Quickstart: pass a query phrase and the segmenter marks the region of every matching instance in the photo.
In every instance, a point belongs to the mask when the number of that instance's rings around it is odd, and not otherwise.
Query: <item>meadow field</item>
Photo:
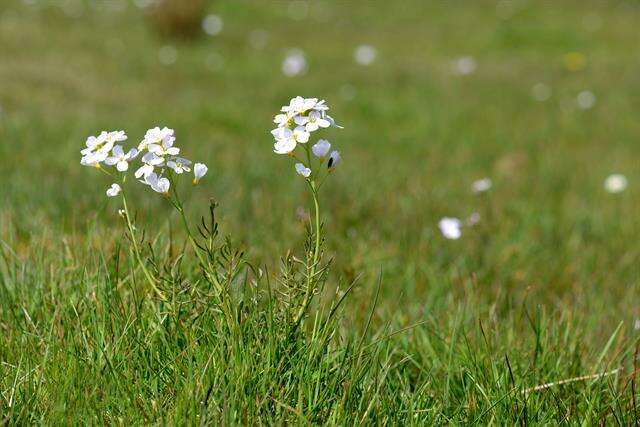
[[[157,19],[149,0],[1,0],[0,11],[0,425],[311,425],[640,425],[638,372],[640,333],[640,48],[638,44],[639,2],[430,1],[224,0],[207,1],[192,33],[170,32],[171,22]],[[198,249],[182,226],[181,212],[149,188],[131,181],[126,191],[130,208],[123,222],[118,198],[104,195],[112,180],[79,162],[87,137],[106,131],[126,129],[128,147],[136,147],[149,128],[172,127],[182,152],[209,167],[198,186],[179,184],[187,223],[195,230],[203,217],[209,233],[194,239],[212,246]],[[344,129],[321,129],[343,158],[320,188],[321,227],[313,228],[313,198],[287,156],[274,154],[273,117],[296,96],[325,99],[331,115]],[[460,238],[447,238],[438,226],[445,217],[461,219]],[[624,174],[629,185],[604,186],[611,174]],[[217,239],[209,218],[211,199],[216,202]],[[489,178],[490,188],[473,191],[473,182]],[[308,284],[314,303],[306,306]],[[214,276],[226,283],[221,294]],[[311,252],[322,260],[310,265]]]

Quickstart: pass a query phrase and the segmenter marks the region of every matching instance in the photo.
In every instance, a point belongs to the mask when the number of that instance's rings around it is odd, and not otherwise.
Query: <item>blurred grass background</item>
[[[58,252],[62,240],[68,248],[109,248],[121,235],[114,204],[103,195],[110,182],[90,169],[79,166],[79,152],[87,136],[103,130],[125,129],[135,145],[150,126],[168,126],[176,129],[178,145],[193,158],[209,163],[210,171],[202,186],[189,193],[188,209],[194,218],[204,213],[209,196],[220,202],[223,230],[243,245],[255,262],[276,268],[280,255],[301,245],[304,227],[295,214],[299,206],[308,206],[304,186],[287,160],[272,154],[272,115],[294,95],[326,98],[332,114],[345,128],[324,133],[345,159],[324,190],[328,249],[335,258],[334,278],[345,281],[364,273],[352,302],[355,313],[368,304],[379,272],[383,278],[380,311],[400,319],[443,314],[453,302],[476,294],[484,304],[473,307],[500,319],[526,304],[542,306],[558,316],[588,318],[591,345],[604,342],[621,320],[630,327],[640,314],[637,303],[640,218],[639,167],[640,51],[636,42],[640,10],[639,2],[564,2],[560,5],[527,1],[472,2],[214,1],[204,3],[204,12],[222,18],[223,30],[213,37],[198,29],[191,38],[173,37],[160,31],[140,1],[1,1],[0,6],[0,231],[22,257],[31,257],[37,244]],[[148,232],[167,227],[170,210],[161,199],[140,186],[135,206]],[[436,225],[441,216],[467,217],[474,211],[483,216],[478,227],[466,230],[459,241],[444,240]],[[302,49],[309,65],[304,74],[288,78],[280,69],[289,49]],[[625,173],[631,185],[618,196],[604,192],[603,180],[612,172]],[[354,62],[354,49],[363,44],[374,46],[378,56],[366,67]],[[485,176],[494,180],[493,188],[481,197],[470,192],[471,182]],[[477,63],[474,72],[461,76],[452,66],[458,58],[469,56]],[[592,109],[578,108],[577,95],[586,89],[597,97]],[[545,102],[534,99],[531,89],[540,82],[552,90]]]

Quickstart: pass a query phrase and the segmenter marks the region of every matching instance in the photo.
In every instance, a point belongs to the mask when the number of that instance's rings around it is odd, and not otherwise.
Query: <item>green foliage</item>
[[[217,1],[206,10],[224,19],[224,31],[214,38],[202,35],[190,41],[160,37],[145,14],[130,4],[122,11],[115,2],[37,1],[35,6],[10,0],[0,2],[0,319],[0,424],[288,424],[633,425],[637,423],[638,269],[639,183],[638,58],[634,51],[639,11],[634,2],[550,5],[533,2],[309,2],[309,15],[300,21],[289,18],[289,3]],[[134,239],[103,192],[111,184],[77,165],[79,148],[87,135],[119,126],[138,136],[152,124],[175,127],[180,142],[211,168],[198,190],[181,192],[196,248],[180,225],[180,212],[143,188],[130,190]],[[298,207],[309,205],[301,179],[270,151],[273,110],[296,94],[326,98],[345,129],[338,136],[344,161],[324,191],[322,263],[313,263],[314,231]],[[442,239],[436,225],[442,215],[465,217],[479,211],[482,221],[456,242]],[[279,70],[286,48],[303,48],[310,65],[305,75],[288,79]],[[620,195],[605,194],[601,183],[612,171],[627,175],[630,189]],[[379,56],[368,68],[353,63],[353,50],[362,42],[376,47]],[[451,60],[471,54],[479,65],[472,75],[452,76]],[[486,175],[493,179],[493,189],[482,197],[469,193],[470,182]],[[592,90],[598,101],[590,111],[574,107],[581,90]],[[221,202],[218,221],[199,221],[211,197]],[[529,92],[540,81],[553,89],[547,102],[534,101]],[[161,65],[157,53],[166,44],[176,48],[176,63]],[[314,298],[299,325],[296,320],[308,288]],[[583,69],[568,69],[567,60],[583,55]],[[258,29],[268,34],[263,48],[253,46]],[[140,267],[148,267],[156,293]],[[131,246],[139,242],[142,264]]]

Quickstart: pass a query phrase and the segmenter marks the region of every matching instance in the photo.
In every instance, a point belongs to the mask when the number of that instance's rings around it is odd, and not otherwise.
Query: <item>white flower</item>
[[[110,197],[114,197],[120,194],[121,190],[122,190],[119,184],[115,183],[113,183],[110,188],[109,187],[106,191],[107,196]]]
[[[149,185],[155,191],[159,193],[166,194],[168,193],[170,187],[170,183],[168,179],[164,177],[160,177],[155,173],[151,173],[145,177],[145,183]]]
[[[586,90],[579,93],[576,99],[577,104],[579,108],[586,110],[591,108],[595,105],[596,101],[596,96],[590,91]]]
[[[605,179],[604,186],[606,191],[613,194],[623,192],[627,187],[628,183],[627,179],[624,175],[620,174],[613,174]]]
[[[487,178],[483,178],[475,181],[472,184],[472,192],[476,194],[482,193],[487,191],[492,187],[492,183],[491,179]]]
[[[339,151],[333,150],[335,151],[332,151],[329,157],[329,160],[327,165],[328,169],[332,169],[336,167],[337,164],[341,161],[341,157]]]
[[[112,156],[105,159],[105,164],[109,165],[111,166],[115,164],[118,171],[123,172],[127,170],[129,166],[128,162],[137,156],[138,152],[134,147],[125,154],[122,145],[115,145],[112,150]]]
[[[283,127],[288,126],[291,119],[287,114],[277,114],[274,118],[274,123],[276,123],[279,127]]]
[[[148,152],[142,158],[143,165],[136,171],[134,175],[138,179],[143,176],[145,177],[153,173],[156,166],[163,166],[165,159],[156,155],[156,154]]]
[[[139,179],[140,178],[144,176],[145,177],[151,174],[154,170],[154,166],[149,164],[145,164],[138,169],[137,169],[135,173],[134,174],[135,178]]]
[[[310,133],[302,126],[298,126],[293,130],[293,135],[296,141],[302,143],[307,143],[310,137]]]
[[[293,151],[297,144],[294,134],[290,129],[286,128],[277,128],[272,131],[273,136],[275,137],[276,141],[274,145],[274,151],[278,154],[287,154]]]
[[[445,238],[454,240],[461,238],[461,227],[462,225],[460,219],[454,218],[444,217],[439,221],[438,226],[441,232]]]
[[[304,54],[301,50],[295,49],[291,49],[287,54],[287,55],[283,61],[281,67],[282,71],[286,76],[291,77],[298,75],[305,72],[307,68],[307,63],[306,58]]]
[[[288,139],[277,140],[274,144],[274,152],[277,154],[288,154],[292,152],[296,147],[296,143],[295,139],[292,138]]]
[[[315,156],[320,158],[324,157],[328,154],[331,147],[331,145],[328,141],[324,139],[320,139],[317,143],[312,146],[312,151]]]
[[[211,14],[205,17],[202,23],[202,27],[204,32],[211,36],[215,36],[221,32],[223,27],[223,21],[219,16]]]
[[[310,112],[304,125],[307,132],[312,132],[318,130],[318,128],[327,128],[331,126],[331,122],[322,116],[322,113],[314,110]],[[295,122],[299,125],[300,123]]]
[[[474,58],[470,56],[464,56],[460,57],[453,61],[452,68],[454,73],[460,75],[468,75],[474,73],[477,67],[477,64]]]
[[[193,170],[194,170],[194,175],[195,177],[193,181],[194,184],[197,184],[202,177],[207,173],[208,169],[208,168],[205,164],[199,163],[195,163]]]
[[[157,145],[171,147],[175,141],[175,134],[174,130],[169,128],[165,127],[161,129],[159,127],[155,127],[146,131],[146,133],[143,139],[138,146],[138,150],[142,151],[148,149],[149,145]]]
[[[369,45],[361,45],[356,48],[354,55],[354,59],[358,64],[366,66],[372,64],[376,58],[377,53],[375,48]]]
[[[164,157],[158,156],[158,155],[154,153],[148,152],[142,158],[142,162],[149,165],[155,166],[159,166],[163,164],[165,160]]]
[[[85,144],[87,147],[80,151],[82,155],[81,164],[88,166],[99,166],[100,163],[106,160],[115,143],[127,140],[126,132],[122,131],[112,131],[110,132],[102,131],[97,137],[93,136],[88,137]]]
[[[171,168],[175,173],[180,174],[191,171],[190,167],[191,161],[187,159],[179,157],[176,158],[167,162],[167,167]]]
[[[543,83],[539,82],[534,85],[531,90],[531,93],[534,99],[541,102],[548,100],[552,96],[552,92],[551,88],[547,85]]]
[[[296,172],[300,175],[306,178],[310,176],[311,174],[311,169],[306,167],[304,164],[300,163],[296,163],[295,166]]]

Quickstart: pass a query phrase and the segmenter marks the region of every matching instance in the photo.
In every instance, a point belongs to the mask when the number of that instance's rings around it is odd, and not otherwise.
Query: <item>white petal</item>
[[[320,139],[317,143],[312,146],[312,150],[313,154],[317,157],[325,157],[328,153],[331,147],[331,145],[328,141],[324,139]]]
[[[104,160],[105,164],[106,164],[110,166],[114,165],[114,164],[118,163],[119,159],[116,157],[109,157]]]
[[[116,167],[118,171],[123,172],[127,170],[128,170],[128,163],[126,160],[122,160],[117,163]]]
[[[296,172],[300,175],[306,178],[310,176],[311,172],[311,169],[307,168],[304,164],[300,163],[296,163],[295,166]]]
[[[274,145],[274,152],[278,154],[287,154],[292,152],[296,147],[296,141],[292,138],[288,139],[284,139],[276,141]]]
[[[121,188],[117,183],[113,183],[110,188],[106,190],[106,193],[108,197],[114,197],[118,195],[121,191]]]
[[[199,163],[195,163],[193,170],[194,170],[194,175],[195,177],[194,182],[196,183],[207,173],[208,169],[208,168],[205,164]]]
[[[119,157],[124,155],[123,147],[120,145],[115,145],[112,150],[112,152],[115,157]]]

